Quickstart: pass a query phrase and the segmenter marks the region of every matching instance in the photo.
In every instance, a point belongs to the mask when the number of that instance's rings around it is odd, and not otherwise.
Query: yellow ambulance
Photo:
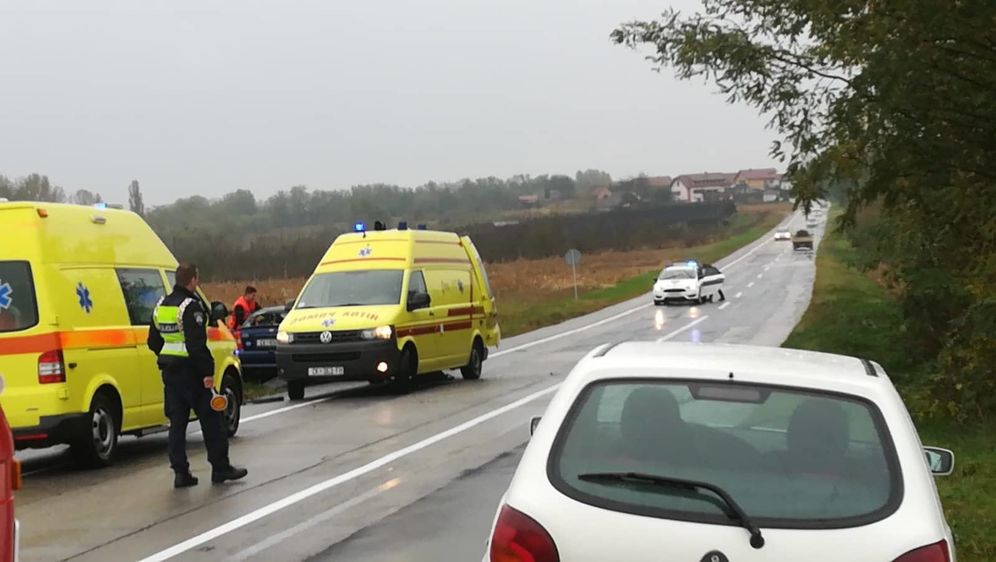
[[[26,202],[0,202],[0,228],[4,233],[4,243],[0,248],[0,375],[7,381],[0,402],[7,416],[18,448],[39,448],[66,442],[82,465],[103,466],[112,462],[120,434],[142,435],[165,428],[162,379],[153,353],[145,347],[152,311],[173,284],[177,261],[142,218],[128,211],[98,207]],[[209,343],[216,361],[216,387],[230,399],[225,421],[230,435],[238,429],[242,398],[240,365],[234,354],[236,343],[222,320],[227,312],[221,303],[212,304]]]
[[[416,375],[458,368],[465,379],[479,379],[489,348],[499,345],[500,333],[495,300],[481,258],[470,239],[454,233],[405,228],[368,230],[358,223],[353,232],[337,237],[281,323],[277,336],[278,375],[287,382],[290,399],[302,400],[307,384],[343,380],[359,380],[389,384],[401,393],[411,391]]]

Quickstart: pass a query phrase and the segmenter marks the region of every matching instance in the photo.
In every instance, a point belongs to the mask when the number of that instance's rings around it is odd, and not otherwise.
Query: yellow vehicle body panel
[[[165,425],[162,382],[154,355],[146,346],[151,312],[160,297],[172,289],[166,284],[178,265],[176,259],[141,217],[128,211],[46,203],[0,203],[0,227],[5,233],[5,243],[0,249],[0,373],[6,384],[0,400],[20,447],[23,440],[43,439],[53,420],[68,419],[88,413],[95,393],[108,392],[119,401],[121,432],[128,433]],[[216,385],[226,371],[240,373],[233,335],[222,324],[209,329],[209,343],[216,362]],[[45,353],[61,354],[64,381],[41,382],[39,360]]]

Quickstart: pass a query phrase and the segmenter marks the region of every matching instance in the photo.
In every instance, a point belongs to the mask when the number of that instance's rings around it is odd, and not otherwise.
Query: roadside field
[[[902,332],[899,305],[889,291],[878,282],[882,278],[873,271],[866,273],[852,267],[855,252],[846,237],[830,231],[820,244],[816,263],[817,269],[811,306],[783,346],[866,357],[880,362],[911,405],[913,373],[921,366],[911,364],[901,339],[894,336]],[[956,467],[953,475],[936,479],[948,521],[954,532],[959,562],[990,562],[996,559],[996,535],[991,531],[996,524],[996,448],[992,437],[996,432],[996,418],[977,420],[971,425],[959,425],[942,419],[933,418],[915,420],[922,443],[953,449],[956,456]]]

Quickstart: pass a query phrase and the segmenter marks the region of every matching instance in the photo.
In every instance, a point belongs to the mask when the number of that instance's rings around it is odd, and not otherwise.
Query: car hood
[[[400,305],[389,305],[385,306],[359,306],[320,308],[292,310],[279,326],[281,331],[293,333],[322,331],[357,330],[368,329],[386,325],[393,325],[401,311]]]

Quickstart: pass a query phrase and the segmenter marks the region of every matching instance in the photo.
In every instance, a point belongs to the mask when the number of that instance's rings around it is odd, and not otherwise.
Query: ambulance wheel
[[[226,373],[223,378],[221,392],[227,399],[227,404],[223,413],[226,431],[229,437],[233,437],[237,432],[240,424],[241,416],[241,393],[237,380],[233,375]]]
[[[290,400],[303,400],[305,393],[305,382],[300,380],[296,381],[288,381],[287,388],[288,396]]]
[[[481,378],[483,367],[483,356],[484,358],[483,345],[480,339],[475,339],[471,352],[468,364],[461,368],[462,377],[467,380],[477,380]]]
[[[71,453],[81,465],[92,468],[106,467],[112,463],[117,447],[120,424],[117,418],[119,410],[116,400],[106,391],[99,391],[94,397],[88,412],[84,417],[84,423],[75,441],[70,444]]]
[[[415,379],[418,369],[418,359],[417,352],[413,345],[409,344],[402,351],[395,374],[390,383],[390,387],[393,392],[397,394],[407,394],[413,391],[415,386]]]

